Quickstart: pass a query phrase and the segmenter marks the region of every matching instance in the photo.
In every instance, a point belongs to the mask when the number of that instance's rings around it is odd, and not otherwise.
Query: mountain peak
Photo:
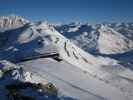
[[[17,28],[22,26],[26,24],[27,23],[29,23],[29,21],[24,18],[20,16],[18,16],[11,14],[13,15],[5,16],[0,16],[0,30],[5,31],[5,30]]]

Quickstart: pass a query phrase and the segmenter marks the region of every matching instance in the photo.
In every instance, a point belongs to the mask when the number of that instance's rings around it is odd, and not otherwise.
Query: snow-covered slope
[[[58,92],[60,92],[56,86],[52,83],[48,83],[48,80],[45,80],[47,79],[35,73],[31,73],[31,69],[30,72],[27,72],[27,68],[26,70],[23,68],[19,66],[8,61],[2,60],[4,61],[0,61],[0,94],[1,100],[66,100],[66,99],[76,100],[75,98],[69,97],[64,95],[64,94]]]
[[[133,96],[132,82],[133,78],[132,79],[133,72],[129,69],[119,64],[119,61],[108,57],[98,56],[93,55],[84,51],[71,42],[71,41],[57,31],[52,25],[47,22],[40,22],[36,23],[28,23],[24,24],[20,27],[15,28],[9,24],[10,30],[0,31],[1,36],[0,43],[1,43],[0,48],[0,60],[7,60],[24,65],[25,69],[33,73],[36,71],[37,74],[42,75],[40,76],[47,79],[47,80],[55,82],[59,87],[63,89],[67,89],[66,87],[73,90],[66,90],[61,91],[68,95],[77,97],[79,99],[83,100],[87,100],[92,97],[93,98],[98,98],[95,100],[100,100],[104,98],[110,100],[130,100]],[[94,49],[91,51],[97,51],[100,47],[99,51],[103,49],[99,44],[100,31],[94,30],[98,27],[93,27],[87,24],[87,26],[78,24],[75,28],[69,29],[70,33],[72,32],[71,36],[75,36],[74,31],[77,31],[78,36],[80,33],[78,32],[84,32],[84,36],[78,39],[87,45],[88,44],[88,49],[90,45]],[[116,39],[119,39],[118,37],[124,37],[116,33]],[[69,75],[74,77],[67,77],[67,71]],[[48,57],[55,59],[55,60],[45,58]],[[12,21],[11,17],[6,17],[8,18]],[[69,26],[73,27],[73,23]],[[121,39],[123,44],[125,41]],[[110,47],[111,50],[115,48]],[[87,92],[81,93],[84,91],[88,91]],[[29,59],[31,61],[25,61]],[[113,96],[111,92],[114,92]],[[89,96],[85,96],[87,93]],[[78,80],[78,76],[79,78],[81,81]],[[97,85],[98,89],[95,88]],[[105,34],[104,39],[106,39]],[[86,44],[86,41],[90,41],[88,42]],[[127,49],[130,50],[131,47]],[[105,50],[108,52],[113,52]],[[118,50],[120,53],[119,47]],[[85,41],[83,41],[84,39],[85,37]],[[61,79],[62,81],[58,80]],[[88,33],[91,32],[91,34]],[[126,39],[126,37],[123,38]],[[102,38],[101,41],[102,44]],[[48,70],[47,68],[48,65]]]
[[[98,50],[98,42],[97,42],[99,35],[99,33],[96,29],[96,27],[94,27],[88,24],[72,23],[71,24],[61,25],[56,25],[55,28],[61,33],[68,38],[74,43],[78,46],[86,51],[90,52],[94,52]]]
[[[130,39],[133,40],[133,23],[131,22],[129,23],[111,23],[107,24],[106,22],[106,25],[112,28],[116,31],[120,33]]]
[[[133,48],[133,41],[127,38],[118,32],[114,30],[113,29],[108,27],[109,26],[102,25],[104,26],[101,26],[100,30],[99,28],[100,35],[98,40],[99,52],[105,54],[114,54],[121,53],[132,50]]]
[[[74,66],[67,62],[58,62],[51,59],[37,59],[39,60],[28,61],[20,64],[25,67],[22,67],[29,71],[36,73],[37,75],[39,74],[40,76],[45,78],[51,82],[55,83],[60,89],[60,91],[66,95],[69,95],[74,97],[75,98],[82,100],[125,100],[127,99],[126,95],[123,94],[123,92],[115,87],[114,87],[110,84],[108,84],[105,82],[98,79],[87,72],[85,72],[78,68]],[[43,74],[44,73],[46,74]]]
[[[57,30],[70,39],[77,45],[81,47],[83,49],[88,52],[95,53],[96,51],[103,54],[115,54],[129,51],[133,49],[133,29],[132,24],[127,24],[122,25],[114,24],[98,24],[94,25],[84,24],[69,24],[67,25],[57,25],[55,26]]]

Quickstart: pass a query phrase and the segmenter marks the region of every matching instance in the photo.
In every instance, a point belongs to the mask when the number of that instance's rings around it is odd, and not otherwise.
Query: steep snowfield
[[[118,32],[116,32],[116,31],[112,29],[107,26],[101,26],[101,28],[99,30],[100,34],[101,33],[98,40],[99,52],[105,54],[113,54],[120,53],[124,52],[129,51],[132,49],[133,49],[133,41],[128,39],[129,38],[124,37],[123,35]]]
[[[71,96],[73,96],[78,99],[82,100],[86,100],[90,99],[99,100],[105,99],[110,100],[132,100],[133,96],[133,90],[132,85],[133,77],[132,79],[133,72],[129,69],[121,65],[120,61],[110,58],[109,56],[93,55],[84,51],[71,42],[71,41],[58,32],[53,26],[47,22],[40,22],[38,23],[27,23],[19,27],[14,28],[14,26],[10,27],[10,30],[1,31],[0,34],[2,34],[0,41],[0,60],[8,60],[21,65],[27,70],[38,75],[45,80],[51,81],[57,84],[60,88],[62,93]],[[107,33],[117,40],[113,42],[115,46],[106,48],[107,44],[112,44],[108,41],[108,37],[103,29],[96,31],[96,27],[92,27],[89,25],[82,25],[82,28],[79,24],[73,27],[73,24],[71,24],[72,29],[69,30],[72,36],[76,37],[75,32],[79,35],[81,34],[78,32],[84,32],[83,37],[78,38],[83,44],[90,46],[89,50],[93,52],[98,50],[108,54],[108,53],[121,52],[125,48],[129,50],[132,48],[132,40],[131,43],[123,41],[128,39],[116,32],[114,33]],[[122,45],[116,45],[119,40]],[[107,27],[107,31],[113,30]],[[107,41],[103,47],[103,41]],[[10,21],[14,20],[9,17]],[[50,59],[46,59],[46,57],[50,57]],[[128,47],[130,43],[131,47]],[[123,47],[123,45],[126,46],[127,47]],[[52,58],[55,59],[56,60],[52,60]],[[85,41],[83,41],[84,39],[85,37]]]

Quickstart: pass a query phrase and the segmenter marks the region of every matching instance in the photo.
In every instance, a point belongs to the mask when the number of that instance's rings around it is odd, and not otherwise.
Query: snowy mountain
[[[123,53],[129,51],[133,49],[133,27],[131,23],[125,24],[118,24],[114,23],[110,24],[108,23],[92,25],[86,24],[79,24],[71,23],[73,24],[60,25],[56,25],[55,28],[64,35],[70,39],[77,45],[79,46],[86,51],[89,52],[93,53],[97,51],[98,52],[104,54],[110,54]]]
[[[122,34],[109,27],[104,25],[105,26],[101,26],[101,28],[99,30],[100,34],[101,33],[98,40],[99,46],[99,52],[105,54],[110,54],[123,53],[129,51],[133,49],[133,41],[126,37]]]
[[[0,30],[3,31],[11,29],[20,27],[29,22],[29,21],[20,16],[11,15],[9,16],[0,16]]]
[[[82,48],[86,51],[93,52],[94,50],[94,52],[98,50],[98,44],[97,40],[98,40],[99,33],[96,29],[96,28],[88,24],[83,24],[83,25],[79,23],[70,23],[72,24],[64,25],[56,25],[55,28],[61,33],[71,40],[78,46]]]
[[[104,25],[102,26],[96,25],[98,26],[92,26],[88,24],[83,25],[78,23],[78,24],[73,23],[68,25],[54,26],[46,21],[41,21],[36,23],[30,22],[21,17],[13,16],[13,18],[9,16],[6,17],[1,17],[2,26],[0,32],[1,37],[0,38],[0,60],[7,60],[20,66],[29,72],[34,73],[37,77],[35,81],[45,82],[43,81],[46,80],[49,82],[55,83],[61,93],[61,94],[78,99],[83,100],[131,100],[133,97],[133,90],[132,86],[133,77],[132,79],[133,72],[127,63],[133,58],[131,57],[127,62],[123,62],[123,58],[119,59],[115,59],[109,55],[102,55],[105,54],[112,54],[121,53],[132,50],[133,44],[132,40],[118,32],[115,31],[110,27]],[[97,52],[102,54],[95,55],[88,52]],[[4,18],[9,19],[4,23]],[[111,39],[115,39],[112,43]],[[22,22],[24,23],[20,23],[20,19]],[[71,99],[65,99],[67,100],[72,100]],[[11,22],[14,24],[9,24]],[[84,51],[85,49],[88,53]],[[84,50],[80,49],[83,48]]]

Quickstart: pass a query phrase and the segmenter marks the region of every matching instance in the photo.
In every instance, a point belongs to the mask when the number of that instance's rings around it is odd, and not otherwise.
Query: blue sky
[[[62,22],[67,23],[73,21],[77,21],[94,23],[105,22],[126,22],[133,21],[133,0],[0,0],[0,15],[5,15],[14,14],[24,16],[30,20],[36,21],[39,20],[43,20],[47,19],[51,22]]]

